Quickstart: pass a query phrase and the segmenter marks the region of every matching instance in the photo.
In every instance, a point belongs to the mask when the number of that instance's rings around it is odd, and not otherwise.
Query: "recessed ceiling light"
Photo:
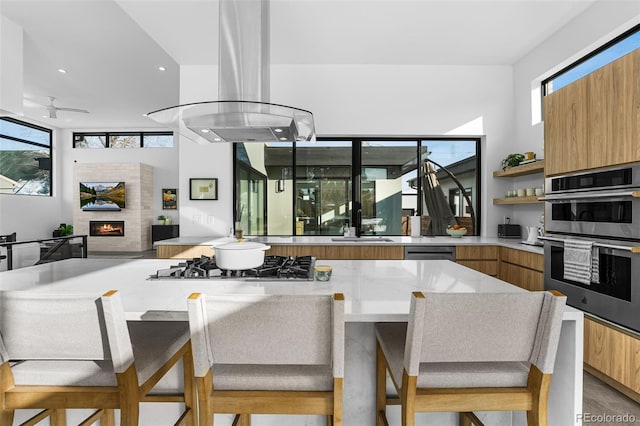
[[[58,70],[59,73],[65,74],[68,72],[64,69],[60,68]]]
[[[162,66],[159,66],[158,69],[160,71],[166,71],[166,68]]]
[[[141,115],[144,117],[146,117],[149,116],[145,113]]]
[[[214,141],[219,142],[223,139],[220,138],[214,138]]]
[[[47,115],[43,115],[40,117],[45,118],[49,118],[49,116]]]
[[[288,139],[285,137],[281,137],[280,140],[285,141]]]
[[[209,131],[209,129],[205,129],[207,128],[203,129],[200,131],[203,133],[208,133]]]
[[[274,129],[274,131],[278,133],[279,133],[283,131],[282,129],[278,128]]]

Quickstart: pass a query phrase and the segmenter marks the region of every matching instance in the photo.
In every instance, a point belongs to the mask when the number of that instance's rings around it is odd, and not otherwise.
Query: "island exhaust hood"
[[[219,67],[218,90],[220,100],[185,104],[150,112],[147,116],[157,122],[177,131],[182,135],[198,143],[235,142],[272,142],[315,141],[315,130],[312,112],[293,107],[269,103],[269,0],[219,0]]]

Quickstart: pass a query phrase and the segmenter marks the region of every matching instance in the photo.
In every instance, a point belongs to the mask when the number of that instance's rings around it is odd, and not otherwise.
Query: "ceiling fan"
[[[65,111],[83,113],[89,114],[89,111],[82,109],[70,108],[62,107],[58,107],[53,104],[56,98],[52,96],[48,96],[50,101],[48,105],[42,104],[37,104],[43,106],[48,110],[49,114],[49,118],[53,119],[57,119],[57,111]]]

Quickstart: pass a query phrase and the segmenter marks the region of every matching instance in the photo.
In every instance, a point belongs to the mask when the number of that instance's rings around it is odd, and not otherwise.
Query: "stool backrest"
[[[343,301],[334,301],[331,296],[289,295],[192,295],[189,299],[189,318],[197,376],[216,364],[332,365],[335,347],[343,349],[344,330]]]
[[[114,366],[124,367],[133,361],[132,349],[121,302],[117,291],[102,297],[85,294],[55,294],[31,291],[2,291],[0,295],[0,334],[4,348],[3,358],[14,360],[113,360]]]
[[[544,373],[552,373],[566,297],[559,297],[547,292],[515,292],[511,293],[430,293],[425,296],[419,293],[412,297],[410,318],[408,327],[404,365],[410,375],[417,374],[420,362],[532,362]]]

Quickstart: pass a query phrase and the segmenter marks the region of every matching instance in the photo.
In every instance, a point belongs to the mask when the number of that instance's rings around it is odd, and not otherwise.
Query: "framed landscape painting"
[[[165,210],[173,210],[177,209],[177,189],[168,189],[164,188],[162,191],[162,208]]]

